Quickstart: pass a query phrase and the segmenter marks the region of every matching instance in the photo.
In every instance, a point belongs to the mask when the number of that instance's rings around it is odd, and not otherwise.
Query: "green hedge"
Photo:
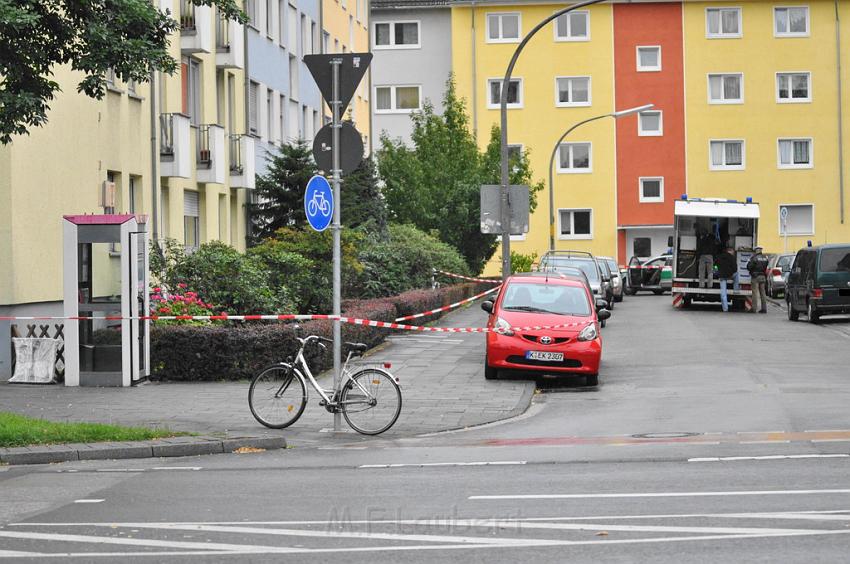
[[[180,381],[208,381],[249,379],[265,366],[294,356],[299,347],[293,324],[250,322],[241,325],[181,326],[153,326],[151,332],[151,356],[152,378]],[[348,300],[343,303],[343,314],[352,317],[392,322],[396,318],[429,310],[455,302],[480,292],[491,285],[469,283],[443,287],[437,290],[413,290],[393,297],[364,300]],[[371,347],[381,343],[390,330],[343,323],[342,328],[343,340],[366,343]],[[315,347],[308,354],[308,362],[313,372],[317,373],[332,367],[332,352]],[[332,338],[332,321],[310,321],[300,324],[299,337],[314,334]],[[415,324],[423,324],[439,316],[418,319]]]

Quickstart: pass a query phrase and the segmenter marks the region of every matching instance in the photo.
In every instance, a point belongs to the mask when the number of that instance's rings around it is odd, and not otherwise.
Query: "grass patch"
[[[80,443],[94,442],[146,440],[188,434],[162,429],[153,429],[90,423],[77,423],[55,422],[31,418],[8,412],[0,412],[0,447],[16,447],[43,444]]]

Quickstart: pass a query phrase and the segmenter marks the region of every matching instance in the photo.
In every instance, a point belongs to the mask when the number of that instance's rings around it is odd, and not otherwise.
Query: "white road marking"
[[[709,457],[699,458],[689,458],[687,462],[707,462],[730,461],[772,460],[787,459],[802,459],[825,458],[849,458],[850,454],[799,454],[797,455],[774,455],[752,456]]]
[[[850,432],[850,430],[844,429],[817,429],[815,430],[806,430],[803,432],[810,433],[817,433],[821,432],[825,433],[830,432]]]
[[[819,443],[840,442],[850,442],[850,438],[843,439],[839,439],[838,438],[834,439],[813,439],[809,442],[815,443]]]
[[[528,461],[495,461],[491,462],[450,462],[428,463],[407,463],[385,464],[370,464],[358,466],[359,469],[390,468],[413,467],[434,467],[457,466],[479,466],[502,465],[525,465]]]
[[[153,467],[152,470],[160,470],[158,471],[167,470],[173,470],[182,471],[180,470],[198,471],[202,469],[202,467]]]
[[[471,500],[493,500],[516,499],[590,499],[613,498],[645,498],[668,497],[698,497],[731,496],[785,495],[836,494],[850,494],[850,489],[825,489],[821,490],[774,490],[752,491],[726,491],[704,492],[662,492],[640,493],[615,493],[593,494],[519,494],[497,495],[479,495],[467,496]]]
[[[105,473],[112,472],[144,472],[146,469],[136,469],[116,468],[108,468],[104,469],[97,469],[96,472],[107,472]]]
[[[758,441],[740,441],[739,444],[787,444],[791,442],[790,440],[762,440]]]
[[[75,502],[73,503],[86,504],[91,504],[100,503],[106,500],[104,499],[78,499],[73,501]]]

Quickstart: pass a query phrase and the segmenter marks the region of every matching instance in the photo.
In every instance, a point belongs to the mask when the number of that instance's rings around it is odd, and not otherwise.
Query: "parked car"
[[[784,293],[785,289],[785,284],[795,256],[794,254],[775,254],[769,258],[766,282],[766,291],[768,296],[773,297],[777,297],[779,293]]]
[[[632,257],[629,262],[628,269],[627,284],[625,288],[626,294],[633,295],[638,291],[651,291],[657,295],[661,294],[672,289],[672,273],[673,257],[670,253],[647,259],[644,263],[637,257]]]
[[[553,374],[572,374],[585,376],[587,385],[597,385],[602,346],[599,324],[610,316],[604,300],[595,298],[582,277],[564,273],[552,276],[550,271],[526,274],[514,274],[505,282],[496,298],[483,302],[481,308],[489,314],[488,326],[502,331],[486,333],[485,378],[496,379],[499,369]],[[513,331],[512,328],[570,325],[577,325],[551,329]]]
[[[624,298],[624,285],[625,287],[624,279],[625,277],[619,268],[615,260],[610,257],[596,257],[601,260],[602,260],[607,264],[612,276],[612,283],[614,302],[622,302]]]
[[[613,310],[615,301],[614,288],[614,276],[609,267],[607,262],[597,256],[595,259],[600,269],[604,286],[605,286],[604,299],[608,302],[609,306],[608,309]]]
[[[576,251],[548,251],[541,258],[539,262],[539,270],[544,271],[549,270],[557,272],[566,267],[577,268],[581,269],[585,274],[591,286],[592,291],[595,297],[604,299],[607,294],[607,286],[603,283],[601,270],[591,253]]]
[[[785,292],[788,318],[792,321],[797,321],[801,312],[805,312],[810,322],[817,323],[822,315],[850,313],[850,244],[832,244],[801,249],[797,252],[787,280]]]

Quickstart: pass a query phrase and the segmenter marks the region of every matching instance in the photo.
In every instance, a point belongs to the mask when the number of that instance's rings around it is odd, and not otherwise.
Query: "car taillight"
[[[781,276],[782,274],[781,270],[776,268],[772,269],[772,275],[775,276]]]
[[[823,293],[822,289],[817,288],[812,290],[812,297],[815,298],[821,298],[823,297]]]

